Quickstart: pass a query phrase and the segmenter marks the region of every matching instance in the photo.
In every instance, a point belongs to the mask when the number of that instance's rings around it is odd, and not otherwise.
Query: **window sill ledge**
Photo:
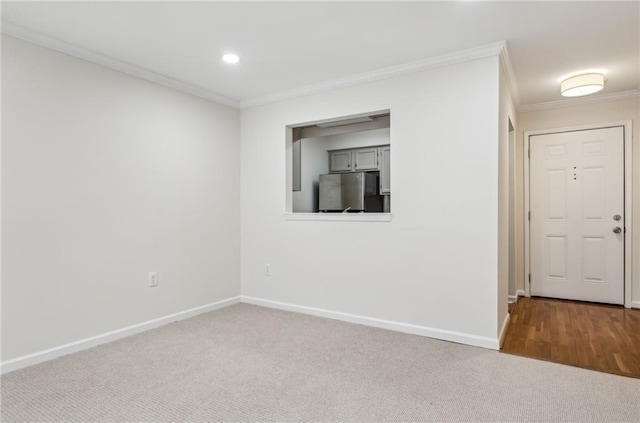
[[[284,213],[285,220],[290,221],[333,221],[356,222],[391,222],[391,213]]]

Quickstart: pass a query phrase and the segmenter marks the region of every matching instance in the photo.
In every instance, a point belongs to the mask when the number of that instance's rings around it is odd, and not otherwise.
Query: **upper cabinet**
[[[381,148],[389,148],[389,146],[380,147],[379,145],[374,147],[367,147],[352,149],[332,150],[328,151],[329,157],[329,172],[333,173],[340,172],[373,171],[380,171],[380,156]]]
[[[331,173],[379,171],[379,194],[384,195],[390,194],[390,145],[378,146],[349,149],[333,150],[328,151],[329,157],[329,172]]]
[[[352,154],[351,150],[339,150],[335,151],[329,151],[329,172],[347,172],[352,170],[351,166],[352,160]]]
[[[379,147],[380,153],[380,194],[390,194],[390,146]]]
[[[352,154],[354,165],[353,171],[362,171],[377,170],[379,169],[378,156],[378,148],[376,147],[368,148],[361,148],[352,150]]]

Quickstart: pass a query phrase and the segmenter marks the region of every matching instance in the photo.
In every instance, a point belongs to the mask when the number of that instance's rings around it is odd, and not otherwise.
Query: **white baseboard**
[[[133,335],[168,324],[174,322],[187,319],[204,313],[223,308],[240,302],[241,297],[238,296],[197,307],[130,326],[81,340],[16,358],[0,363],[0,374],[2,374],[51,360],[62,356],[77,352]]]
[[[481,347],[495,350],[499,350],[499,340],[495,338],[486,337],[464,333],[445,330],[405,323],[385,320],[363,316],[292,304],[268,300],[253,297],[241,296],[241,302],[265,307],[311,315],[321,317],[385,329],[443,340],[463,344]]]
[[[631,308],[635,308],[640,309],[640,301],[632,301],[631,304]]]
[[[500,330],[499,339],[499,346],[501,349],[504,342],[504,338],[506,334],[506,332],[510,322],[510,315],[511,314],[507,313],[504,319],[502,326]]]
[[[525,296],[525,291],[523,290],[518,290],[515,295],[509,295],[508,298],[508,302],[511,303],[516,303],[518,302],[518,298],[522,296]]]

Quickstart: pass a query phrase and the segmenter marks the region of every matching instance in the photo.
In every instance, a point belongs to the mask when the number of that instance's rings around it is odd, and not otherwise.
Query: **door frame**
[[[528,218],[530,210],[530,137],[536,135],[545,135],[549,134],[616,127],[624,127],[624,204],[625,222],[624,245],[624,307],[631,308],[632,304],[631,290],[632,286],[632,239],[633,235],[632,194],[632,166],[633,162],[632,149],[632,120],[582,125],[548,129],[525,131],[523,139],[524,143],[523,153],[524,171],[524,212],[523,216],[524,226],[524,285],[526,297],[531,297],[530,284],[530,222]]]

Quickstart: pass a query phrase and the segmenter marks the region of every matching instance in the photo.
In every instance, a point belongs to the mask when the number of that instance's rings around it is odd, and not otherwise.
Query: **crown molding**
[[[508,44],[509,43],[505,42],[503,47],[500,51],[499,56],[501,65],[512,100],[516,109],[520,104],[520,97],[518,88],[509,53]]]
[[[240,101],[239,105],[240,109],[245,109],[285,100],[291,99],[336,89],[413,73],[461,63],[493,56],[500,55],[506,50],[506,41],[499,42],[461,51],[380,69],[308,85],[291,90],[287,90],[268,95]]]
[[[466,62],[498,55],[515,105],[519,105],[519,93],[509,57],[507,43],[503,41],[443,55],[335,79],[308,85],[263,96],[237,101],[218,94],[139,67],[56,39],[13,23],[3,20],[1,27],[2,33],[94,63],[171,88],[221,104],[236,108],[244,109],[355,85]],[[538,105],[525,105],[517,109],[525,108]]]
[[[28,42],[52,49],[86,61],[94,63],[168,87],[224,105],[236,108],[239,108],[239,103],[234,100],[209,91],[204,89],[192,86],[174,79],[136,66],[59,40],[50,37],[38,32],[26,28],[7,21],[2,20],[1,25],[1,29],[2,33],[21,39]]]
[[[581,105],[620,100],[630,98],[640,97],[640,90],[637,89],[607,94],[588,96],[554,101],[522,105],[518,107],[518,112],[528,112],[575,106]]]

